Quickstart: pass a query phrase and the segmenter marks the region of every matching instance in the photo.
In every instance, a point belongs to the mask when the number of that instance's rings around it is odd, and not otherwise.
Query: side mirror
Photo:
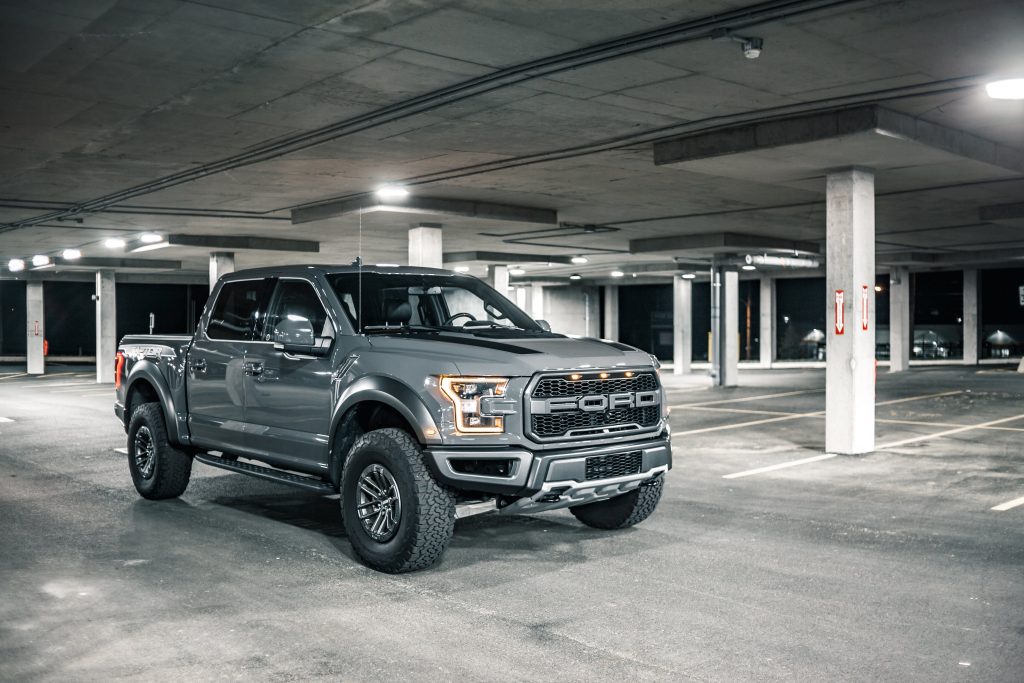
[[[551,332],[551,327],[547,320],[538,320],[536,321],[543,331],[547,332]]]
[[[317,356],[325,356],[329,353],[333,338],[329,337],[317,337],[314,332],[312,323],[306,318],[299,315],[289,314],[275,326],[272,337],[275,349],[289,353]]]

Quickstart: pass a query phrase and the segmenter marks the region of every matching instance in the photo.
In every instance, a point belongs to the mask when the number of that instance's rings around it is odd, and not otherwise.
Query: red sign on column
[[[862,285],[861,302],[861,324],[862,330],[867,331],[869,327],[869,292],[868,285]]]
[[[845,328],[844,297],[844,290],[835,290],[835,333],[838,335],[843,335]]]

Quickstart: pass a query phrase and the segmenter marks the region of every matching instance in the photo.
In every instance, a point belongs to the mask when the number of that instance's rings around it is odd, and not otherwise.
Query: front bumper
[[[517,499],[502,509],[509,512],[536,512],[596,501],[630,491],[668,471],[672,464],[671,442],[666,434],[653,439],[609,446],[591,446],[553,451],[534,452],[524,449],[427,448],[428,462],[435,476],[446,485],[459,490],[497,494]],[[639,471],[602,478],[587,478],[587,458],[622,455],[640,453]],[[459,461],[489,461],[501,461],[510,465],[506,476],[491,476],[466,472],[459,465]]]

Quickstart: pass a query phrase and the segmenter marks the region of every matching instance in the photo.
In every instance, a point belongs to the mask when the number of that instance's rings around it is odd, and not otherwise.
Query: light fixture
[[[588,263],[589,259],[586,257],[581,255],[579,256],[575,256],[571,258],[571,263],[580,265]]]
[[[38,267],[47,266],[50,262],[50,258],[45,255],[34,255],[31,260],[33,266]]]
[[[742,43],[742,48],[744,56],[748,59],[757,59],[761,54],[763,47],[763,39],[754,37],[744,40]]]
[[[392,184],[384,184],[375,191],[376,196],[379,200],[387,202],[392,201],[400,201],[406,199],[409,195],[409,191],[403,186]]]
[[[516,276],[522,276],[526,274],[525,269],[516,267],[518,268],[512,268],[508,270],[509,275]]]
[[[751,271],[756,270],[756,266],[749,264],[746,264],[742,265],[742,270],[747,271]]]
[[[469,272],[470,268],[469,266],[465,265],[457,265],[459,266],[455,266],[453,270],[458,273],[464,273]]]
[[[163,237],[155,233],[149,232],[140,235],[139,238],[140,241],[147,244],[154,244],[162,241]]]
[[[399,264],[391,263],[378,263],[374,266],[380,268],[395,268],[400,267]]]
[[[104,246],[111,249],[124,248],[126,244],[124,240],[119,238],[109,238],[104,241]]]
[[[24,270],[26,265],[24,259],[15,258],[11,258],[8,263],[8,268],[10,272],[19,272]]]
[[[81,258],[81,250],[73,248],[63,249],[62,256],[63,260],[75,260]]]
[[[688,280],[692,280],[696,278],[696,274],[694,273],[684,273],[681,277],[684,279]]]
[[[880,285],[875,285],[874,290],[877,292],[881,292],[883,291],[883,287]]]
[[[577,273],[574,273],[569,276],[570,281],[571,280],[576,281],[583,279],[581,275]]]
[[[168,242],[164,241],[145,244],[143,244],[134,247],[129,250],[133,253],[137,253],[150,251],[165,248],[171,246]]]
[[[1020,100],[1024,99],[1024,78],[1015,78],[989,82],[984,86],[989,97],[994,99],[1015,100]]]
[[[615,270],[610,273],[611,277],[620,278],[625,276],[624,272],[620,270]]]

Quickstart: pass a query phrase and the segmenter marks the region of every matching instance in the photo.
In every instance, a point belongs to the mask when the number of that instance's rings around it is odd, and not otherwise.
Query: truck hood
[[[621,368],[651,367],[654,363],[650,354],[623,344],[591,338],[566,337],[559,335],[512,337],[496,337],[454,332],[413,332],[397,334],[376,334],[367,338],[374,351],[394,353],[422,358],[432,357],[455,364],[459,373],[467,375],[530,376],[537,372],[583,370],[599,368]]]

